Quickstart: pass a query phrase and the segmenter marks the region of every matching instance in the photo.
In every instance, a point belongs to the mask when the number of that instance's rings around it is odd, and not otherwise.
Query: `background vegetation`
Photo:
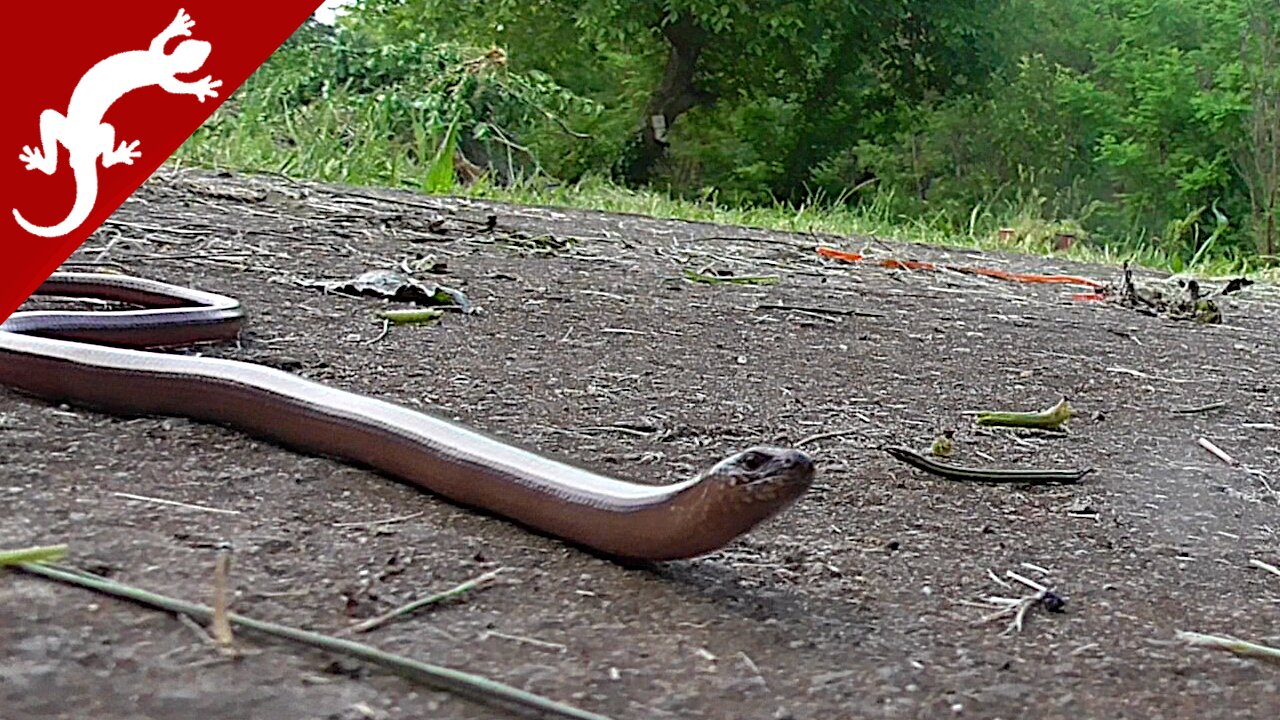
[[[362,0],[335,29],[308,23],[183,148],[187,161],[365,184],[393,185],[838,232],[871,231],[915,238],[981,241],[1013,227],[1024,245],[1043,248],[1065,233],[1088,253],[1137,257],[1176,270],[1207,263],[1241,269],[1275,262],[1280,246],[1280,4],[1272,0],[819,0],[807,2],[727,0]]]

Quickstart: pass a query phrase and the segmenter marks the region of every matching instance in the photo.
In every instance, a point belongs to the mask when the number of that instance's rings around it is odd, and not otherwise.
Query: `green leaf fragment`
[[[434,322],[444,315],[444,310],[428,308],[424,309],[385,310],[378,313],[378,317],[396,325],[419,324]]]
[[[14,550],[0,550],[0,567],[29,563],[41,563],[61,560],[67,555],[68,545],[62,544],[61,545],[28,547]]]
[[[1064,398],[1052,407],[1038,412],[1007,412],[985,411],[977,414],[977,424],[981,426],[993,426],[1016,427],[1058,430],[1076,413],[1067,400]]]

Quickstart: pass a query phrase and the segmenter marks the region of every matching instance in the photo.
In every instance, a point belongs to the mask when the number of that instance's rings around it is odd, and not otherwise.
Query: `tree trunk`
[[[684,14],[677,22],[662,26],[661,31],[670,44],[669,55],[661,83],[651,96],[646,108],[644,120],[622,164],[623,176],[630,185],[641,185],[648,182],[667,149],[667,133],[677,118],[696,106],[711,101],[711,96],[695,87],[697,59],[705,47],[706,36],[690,15]]]
[[[1250,192],[1254,231],[1257,236],[1257,250],[1273,261],[1277,250],[1277,217],[1280,200],[1280,29],[1276,22],[1280,14],[1261,1],[1249,5],[1249,20],[1241,55],[1246,75],[1246,81],[1251,87],[1250,142],[1241,161],[1236,162]]]

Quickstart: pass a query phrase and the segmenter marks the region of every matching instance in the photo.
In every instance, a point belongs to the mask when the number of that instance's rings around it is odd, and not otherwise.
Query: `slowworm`
[[[233,298],[145,279],[102,274],[55,273],[36,294],[108,300],[140,308],[103,311],[18,311],[0,325],[0,384],[32,395],[127,416],[177,416],[227,426],[302,452],[344,459],[430,491],[459,504],[479,509],[608,556],[634,560],[666,560],[692,557],[719,549],[793,503],[811,485],[815,471],[812,459],[796,449],[753,447],[722,460],[697,477],[667,485],[639,483],[605,476],[531,451],[449,421],[382,400],[337,389],[257,364],[144,350],[234,339],[245,320],[241,304]]]

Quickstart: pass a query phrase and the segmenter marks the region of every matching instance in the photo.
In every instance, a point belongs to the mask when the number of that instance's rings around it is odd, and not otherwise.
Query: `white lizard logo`
[[[175,76],[200,70],[211,51],[211,43],[192,39],[180,42],[169,55],[164,52],[165,43],[177,36],[190,36],[194,22],[184,9],[180,11],[167,28],[153,39],[148,49],[122,52],[100,61],[84,74],[73,91],[65,117],[53,109],[45,109],[39,117],[41,147],[24,146],[19,157],[28,170],[37,170],[51,176],[57,169],[57,146],[59,142],[68,150],[68,163],[76,182],[76,196],[72,209],[64,220],[50,227],[37,226],[24,219],[16,208],[13,217],[27,232],[44,237],[60,237],[79,227],[88,217],[95,206],[98,192],[97,162],[100,157],[104,168],[119,164],[131,165],[142,154],[137,151],[138,141],[120,143],[116,148],[116,128],[102,121],[106,112],[121,97],[135,89],[157,85],[169,93],[194,95],[200,102],[215,97],[222,82],[209,76],[194,82],[179,81]]]

